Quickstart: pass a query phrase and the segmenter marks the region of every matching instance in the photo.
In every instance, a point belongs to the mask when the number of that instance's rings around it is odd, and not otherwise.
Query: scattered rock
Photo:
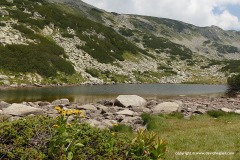
[[[221,111],[229,113],[227,112],[233,112],[233,110],[228,108],[221,108]]]
[[[135,107],[144,106],[146,104],[146,100],[139,96],[135,95],[121,95],[117,97],[114,103],[115,105],[123,107]]]
[[[96,111],[97,109],[94,105],[90,104],[85,104],[87,105],[77,106],[78,109],[89,110]]]
[[[61,105],[59,104],[64,105],[70,104],[70,101],[67,99],[58,99],[60,100],[56,100],[51,103],[54,105]]]
[[[43,114],[43,110],[41,109],[28,106],[20,104],[17,104],[15,103],[13,104],[8,107],[3,109],[3,114],[7,115],[22,116],[26,116],[30,114],[39,115],[39,114]]]
[[[180,106],[178,103],[174,102],[164,102],[162,103],[161,103],[156,106],[152,109],[153,113],[157,114],[158,113],[168,113],[177,112],[179,110]]]
[[[10,107],[10,104],[6,102],[2,101],[0,103],[0,109],[7,108],[9,105]]]
[[[234,113],[239,114],[240,114],[240,110],[235,110]]]
[[[133,116],[134,114],[134,112],[128,109],[123,110],[115,113],[118,115],[120,115]]]
[[[8,76],[4,75],[0,75],[0,80],[8,80],[10,78]]]

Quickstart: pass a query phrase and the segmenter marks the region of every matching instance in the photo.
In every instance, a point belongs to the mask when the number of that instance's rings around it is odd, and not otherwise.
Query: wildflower
[[[116,123],[114,124],[113,125],[113,126],[117,126],[120,125]]]
[[[55,106],[55,109],[58,111],[62,110],[60,106]]]
[[[73,126],[69,123],[65,126],[69,127]]]
[[[58,128],[59,127],[56,123],[55,125],[54,123],[53,128]]]
[[[66,110],[62,110],[61,114],[64,116],[66,115]]]

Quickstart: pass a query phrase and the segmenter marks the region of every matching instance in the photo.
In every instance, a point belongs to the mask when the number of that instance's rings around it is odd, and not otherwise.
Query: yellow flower
[[[58,128],[59,127],[56,123],[55,125],[54,123],[53,128]]]
[[[70,127],[72,126],[72,125],[70,123],[65,126]]]
[[[116,123],[114,124],[113,125],[113,126],[117,126],[120,125]]]
[[[64,110],[63,109],[61,113],[64,117],[66,115],[66,111]]]
[[[58,110],[62,110],[60,106],[55,106],[55,109]]]

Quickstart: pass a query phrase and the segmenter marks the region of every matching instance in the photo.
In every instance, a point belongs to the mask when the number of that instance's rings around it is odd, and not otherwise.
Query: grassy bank
[[[147,125],[149,130],[152,130],[160,136],[163,139],[167,141],[168,145],[168,149],[166,155],[166,159],[171,160],[214,160],[236,160],[240,158],[240,126],[239,124],[240,116],[235,114],[224,114],[215,110],[214,112],[199,116],[195,116],[188,120],[182,118],[180,114],[166,115],[153,116],[147,115],[143,116]],[[203,153],[208,154],[205,152],[234,152],[234,155],[175,155],[179,152],[188,152]]]

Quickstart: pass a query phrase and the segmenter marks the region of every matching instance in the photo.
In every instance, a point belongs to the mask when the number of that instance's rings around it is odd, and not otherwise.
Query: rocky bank
[[[82,114],[80,120],[82,122],[86,122],[93,126],[98,127],[104,129],[112,126],[118,124],[123,124],[131,126],[135,130],[145,127],[142,120],[141,115],[142,113],[159,114],[169,114],[175,112],[181,112],[184,116],[185,119],[189,119],[192,116],[203,114],[210,110],[220,110],[224,112],[234,112],[240,115],[240,96],[233,98],[220,97],[214,98],[204,96],[200,97],[180,97],[172,99],[145,99],[139,96],[135,95],[120,95],[114,100],[109,101],[105,100],[100,101],[94,104],[83,104],[70,102],[68,99],[59,99],[52,102],[44,102],[40,101],[34,102],[23,102],[18,104],[16,103],[11,104],[4,102],[0,102],[0,115],[12,121],[26,116],[42,115],[46,115],[51,117],[55,117],[60,115],[59,110],[64,111],[64,115],[67,117],[68,123],[75,119],[78,116],[73,114],[76,111],[81,111]],[[67,113],[71,112],[71,114]]]

